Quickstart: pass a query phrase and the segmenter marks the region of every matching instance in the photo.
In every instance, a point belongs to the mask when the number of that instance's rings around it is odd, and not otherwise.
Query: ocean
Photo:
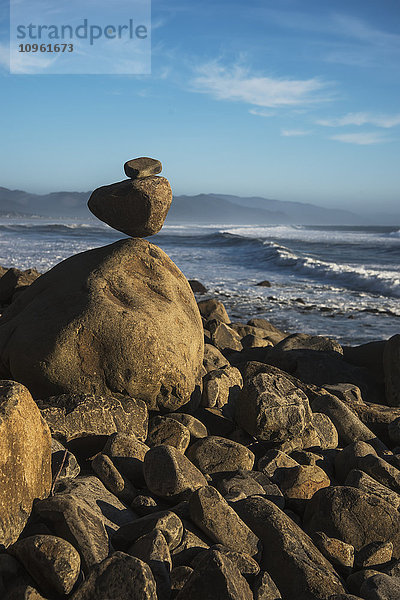
[[[387,338],[400,332],[400,226],[276,226],[198,225],[168,224],[158,234],[149,239],[167,253],[188,278],[200,280],[208,289],[208,296],[217,298],[224,302],[233,321],[245,321],[254,316],[266,318],[275,325],[291,333],[299,332],[331,336],[343,344],[354,345]],[[89,217],[86,222],[35,217],[31,218],[0,218],[0,265],[25,269],[33,267],[43,273],[60,261],[76,253],[121,239],[124,235]],[[264,280],[269,280],[270,287],[260,287],[255,284]]]

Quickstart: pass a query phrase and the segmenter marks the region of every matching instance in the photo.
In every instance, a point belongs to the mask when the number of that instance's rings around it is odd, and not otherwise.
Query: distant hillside
[[[275,224],[338,225],[371,224],[373,220],[364,218],[349,211],[324,208],[313,204],[274,200],[257,197],[245,197],[217,194],[200,194],[195,196],[175,196],[167,219],[169,223],[179,222],[200,223],[217,223],[258,224],[262,225]],[[31,214],[50,217],[88,218],[90,214],[87,207],[87,201],[91,192],[58,192],[42,195],[33,194],[19,190],[10,190],[0,186],[0,214],[25,215]],[[385,216],[381,214],[379,222],[386,222]]]

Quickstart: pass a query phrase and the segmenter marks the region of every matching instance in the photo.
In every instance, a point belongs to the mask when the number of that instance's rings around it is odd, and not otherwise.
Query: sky
[[[0,0],[0,111],[1,117],[0,186],[40,193],[65,190],[86,191],[123,179],[123,162],[140,155],[160,159],[175,194],[220,193],[274,198],[370,212],[385,211],[400,213],[400,3],[396,0],[253,0],[238,2],[234,0],[152,0],[151,75],[121,74],[124,57],[118,44],[109,44],[108,56],[115,66],[115,75],[9,74],[9,2]],[[115,19],[126,12],[126,0],[112,0]],[[82,6],[94,0],[80,0]]]

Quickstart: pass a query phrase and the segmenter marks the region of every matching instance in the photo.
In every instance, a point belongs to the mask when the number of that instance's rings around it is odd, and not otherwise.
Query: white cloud
[[[384,137],[381,133],[377,132],[362,132],[360,133],[350,133],[333,135],[329,139],[341,142],[359,145],[370,145],[382,143],[389,141],[388,139]]]
[[[262,109],[261,109],[254,108],[249,110],[249,113],[256,116],[265,117],[271,117],[275,115],[275,112]]]
[[[349,113],[340,118],[322,119],[316,121],[316,124],[328,127],[340,127],[350,125],[361,126],[366,124],[384,128],[391,128],[400,125],[400,114],[390,115],[375,115],[364,112],[360,112],[356,113]]]
[[[286,137],[297,137],[309,135],[312,132],[308,130],[292,129],[284,129],[282,130],[281,131],[281,136]]]
[[[243,102],[255,106],[269,108],[285,106],[293,106],[320,102],[330,99],[326,91],[328,84],[316,77],[302,80],[286,78],[256,76],[250,73],[249,69],[240,65],[235,65],[231,68],[221,66],[219,62],[215,61],[196,68],[197,75],[191,82],[192,89],[198,92],[208,94],[218,100],[226,100]]]
[[[0,66],[8,70],[9,69],[10,61],[9,45],[7,44],[0,43]]]

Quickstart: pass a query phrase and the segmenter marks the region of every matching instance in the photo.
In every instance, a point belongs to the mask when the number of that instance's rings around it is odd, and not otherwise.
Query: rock
[[[250,496],[255,495],[264,495],[265,491],[263,487],[255,478],[251,476],[252,471],[239,470],[234,475],[226,477],[219,481],[217,486],[219,491],[226,500],[230,502]]]
[[[216,489],[210,486],[205,486],[195,491],[189,501],[189,507],[191,520],[212,540],[217,544],[221,544],[232,550],[238,549],[254,557],[259,551],[260,547],[259,540],[222,497]]]
[[[329,537],[322,532],[316,532],[313,537],[313,541],[322,554],[335,568],[339,572],[344,575],[348,575],[351,573],[354,563],[354,547],[338,539]]]
[[[207,293],[208,289],[200,282],[196,280],[188,280],[190,286],[193,292],[201,295]]]
[[[171,552],[178,547],[182,539],[183,533],[183,525],[181,520],[174,512],[168,511],[161,511],[140,518],[132,521],[122,526],[113,537],[113,545],[118,548],[126,549],[134,543],[139,538],[156,529],[158,529],[164,536]]]
[[[393,444],[400,445],[400,417],[398,417],[388,424],[388,433],[390,440]]]
[[[217,348],[213,345],[209,344],[205,344],[204,349],[204,357],[203,364],[207,372],[213,371],[229,365],[229,362]]]
[[[136,516],[133,511],[125,506],[112,494],[108,491],[97,477],[91,476],[80,477],[70,480],[62,480],[56,489],[56,495],[35,503],[34,513],[54,530],[55,534],[67,540],[80,552],[84,568],[87,572],[91,566],[98,563],[108,556],[110,539],[114,532],[123,525],[133,520]]]
[[[307,426],[311,424],[311,412],[307,397],[302,391],[294,386],[291,381],[282,375],[273,373],[260,373],[246,381],[235,406],[235,416],[237,423],[251,435],[255,436],[260,440],[277,442],[301,435]]]
[[[120,473],[113,463],[109,456],[99,453],[91,462],[91,466],[93,470],[108,490],[123,502],[127,504],[131,503],[137,494],[137,492],[128,479],[121,475]]]
[[[50,492],[52,482],[51,465],[51,438],[49,429],[27,388],[13,381],[0,381],[0,545],[8,546],[17,540],[27,521],[32,509],[33,500],[37,498],[45,498]]]
[[[251,497],[236,503],[238,514],[247,524],[263,543],[264,550],[260,564],[261,568],[269,573],[278,587],[283,598],[302,600],[328,600],[331,594],[345,592],[341,581],[331,565],[322,555],[313,544],[310,538],[284,513],[272,503],[262,497]]]
[[[390,562],[392,558],[393,550],[393,544],[390,542],[386,543],[382,542],[373,542],[361,548],[357,553],[355,559],[355,564],[359,569],[368,568],[377,569]]]
[[[227,366],[220,369],[211,371],[203,378],[203,383],[202,406],[210,408],[214,407],[221,408],[228,404],[233,406],[238,398],[240,391],[243,386],[243,381],[239,370],[234,367]]]
[[[230,323],[230,319],[223,303],[215,299],[211,299],[209,300],[203,300],[198,302],[198,306],[200,313],[206,320],[215,319],[223,323],[228,324]]]
[[[115,229],[135,238],[142,238],[156,234],[161,230],[172,202],[172,191],[168,180],[163,177],[155,176],[150,176],[134,180],[130,179],[98,188],[91,195],[88,202],[88,208],[95,216]]]
[[[400,335],[395,335],[388,340],[385,345],[383,357],[384,373],[387,403],[391,406],[400,406]]]
[[[171,411],[188,402],[200,376],[203,357],[203,332],[201,320],[191,289],[185,277],[162,250],[142,239],[124,239],[107,246],[93,249],[71,257],[57,265],[38,279],[11,305],[2,318],[0,328],[0,350],[3,358],[0,376],[13,378],[27,385],[34,397],[41,398],[64,393],[91,393],[108,396],[116,392],[144,401],[153,409],[164,407]]]
[[[398,494],[400,494],[400,471],[381,458],[373,454],[368,454],[368,455],[358,458],[356,467],[363,471],[378,482],[392,490]]]
[[[227,438],[235,431],[235,425],[233,421],[224,416],[221,409],[200,407],[196,410],[195,415],[206,427],[210,435],[222,436]]]
[[[139,559],[120,552],[115,552],[113,555],[103,561],[93,569],[88,577],[71,597],[71,600],[91,600],[107,598],[115,600],[157,600],[156,584],[150,568],[148,565]]]
[[[215,544],[208,549],[198,553],[190,563],[195,570],[202,560],[206,557],[209,552],[217,551],[229,558],[238,569],[243,576],[247,578],[257,575],[260,570],[258,563],[250,555],[243,552],[232,550],[221,544]]]
[[[150,447],[132,435],[121,433],[114,433],[108,439],[104,447],[103,452],[109,456],[118,470],[126,477],[135,484],[139,485],[144,482],[143,467],[144,458]]]
[[[300,465],[294,467],[283,469],[279,469],[275,474],[274,480],[277,484],[291,507],[298,510],[304,510],[307,500],[310,500],[317,491],[330,485],[330,480],[326,473],[322,469],[315,465]]]
[[[383,573],[379,573],[372,576],[365,581],[361,586],[360,593],[365,600],[397,600],[400,596],[400,578],[391,577]]]
[[[241,339],[241,343],[243,348],[262,348],[270,346],[272,346],[272,342],[261,337],[250,334],[245,336]]]
[[[264,280],[257,283],[256,282],[256,286],[263,287],[271,287],[271,282],[267,280]]]
[[[29,585],[20,585],[12,589],[6,596],[3,600],[47,600],[35,589]]]
[[[282,600],[280,593],[278,589],[273,581],[271,577],[266,571],[262,571],[256,578],[254,583],[252,587],[254,600]]]
[[[148,489],[157,496],[168,500],[172,502],[176,502],[190,496],[191,492],[205,485],[206,481],[203,475],[190,460],[174,447],[173,446],[157,446],[149,450],[145,457],[144,464],[144,476]]]
[[[164,536],[159,530],[155,529],[137,540],[134,543],[129,549],[128,553],[146,563],[150,566],[156,584],[157,594],[157,600],[169,599],[171,586],[170,581],[170,574],[172,566],[170,553],[168,545]]]
[[[319,439],[319,444],[318,444],[321,449],[333,449],[337,448],[338,444],[338,433],[336,428],[329,416],[325,414],[317,412],[314,412],[312,416],[312,423],[315,430]]]
[[[184,520],[184,533],[181,542],[178,547],[172,551],[172,561],[174,567],[190,564],[198,553],[209,548],[211,543],[211,541],[189,520]]]
[[[210,475],[243,469],[252,470],[255,458],[253,453],[247,448],[240,444],[220,436],[210,436],[197,441],[187,450],[187,456],[200,471],[204,474]]]
[[[198,419],[189,414],[183,413],[173,412],[168,414],[168,418],[177,420],[188,429],[190,434],[191,440],[193,442],[203,438],[207,437],[208,434],[207,429],[203,423]]]
[[[69,594],[78,578],[80,571],[80,556],[76,549],[67,541],[58,537],[47,535],[36,535],[18,541],[8,548],[9,552],[20,560],[26,569],[30,574],[38,585],[41,590],[50,595],[54,593],[64,595]]]
[[[304,349],[321,352],[335,352],[339,354],[343,354],[343,349],[337,341],[323,336],[313,336],[300,333],[296,333],[288,336],[278,344],[275,346],[277,350],[287,351]]]
[[[248,325],[258,328],[264,329],[264,337],[270,340],[274,344],[278,343],[288,335],[285,333],[265,319],[261,318],[253,318],[248,321]]]
[[[17,296],[21,292],[32,284],[41,274],[35,269],[29,269],[24,271],[14,268],[9,268],[6,272],[0,279],[0,305],[10,304]]]
[[[375,435],[370,429],[363,424],[356,414],[335,396],[331,394],[326,393],[315,397],[311,402],[312,411],[326,414],[331,419],[337,430],[340,444],[345,446],[354,442],[361,441],[367,442],[379,451],[387,451],[386,447]]]
[[[136,179],[148,177],[159,174],[162,170],[162,163],[158,160],[146,157],[141,157],[127,161],[124,165],[124,169],[126,176],[132,179]]]
[[[339,482],[344,483],[348,475],[351,470],[357,468],[359,458],[366,456],[370,454],[376,455],[376,452],[372,446],[365,442],[359,441],[348,445],[340,452],[335,456],[335,469],[336,477]]]
[[[345,361],[353,365],[366,368],[380,384],[384,382],[383,356],[386,340],[381,341],[375,341],[357,346],[343,346],[343,353]]]
[[[78,476],[80,472],[80,467],[74,455],[70,452],[59,442],[53,438],[51,440],[51,459],[52,479],[58,478],[56,479],[59,480],[65,478],[73,478]]]
[[[356,571],[347,577],[346,582],[347,587],[349,592],[356,594],[358,599],[360,592],[362,586],[365,581],[374,575],[379,573],[378,571],[371,569]]]
[[[209,552],[199,564],[176,597],[176,600],[204,600],[210,598],[217,598],[223,600],[253,600],[253,596],[248,584],[237,568],[227,556],[214,550]]]
[[[210,332],[211,342],[221,351],[242,351],[241,337],[234,330],[224,323],[215,319],[207,322],[207,327]]]
[[[171,589],[172,594],[176,594],[182,589],[193,572],[193,570],[191,567],[182,565],[176,567],[172,570],[170,575]]]
[[[167,416],[155,416],[150,422],[147,443],[150,447],[152,447],[165,444],[173,447],[183,454],[187,448],[190,442],[190,433],[187,427],[175,419],[171,419]]]
[[[139,517],[145,516],[153,513],[158,512],[167,507],[161,506],[157,502],[152,496],[143,494],[138,494],[131,503],[131,507]]]
[[[148,413],[145,402],[120,395],[101,397],[85,394],[67,394],[43,400],[38,400],[38,404],[44,418],[49,426],[53,436],[62,443],[85,457],[91,456],[102,449],[108,436],[116,432],[135,435],[138,439],[144,441],[147,436]]]
[[[274,478],[275,472],[279,469],[283,469],[298,466],[299,463],[296,460],[280,450],[270,449],[259,459],[258,464],[258,469],[264,473],[269,477]]]
[[[377,496],[370,494],[349,486],[337,486],[319,490],[308,503],[304,516],[304,529],[312,535],[317,531],[321,531],[330,537],[338,538],[349,544],[353,545],[357,551],[367,544],[378,541],[393,543],[393,554],[396,559],[400,556],[400,514],[389,504]]]
[[[352,469],[344,482],[345,485],[357,488],[365,492],[378,496],[393,506],[396,510],[400,510],[400,495],[383,485],[379,483],[374,479],[362,471],[357,469]]]

